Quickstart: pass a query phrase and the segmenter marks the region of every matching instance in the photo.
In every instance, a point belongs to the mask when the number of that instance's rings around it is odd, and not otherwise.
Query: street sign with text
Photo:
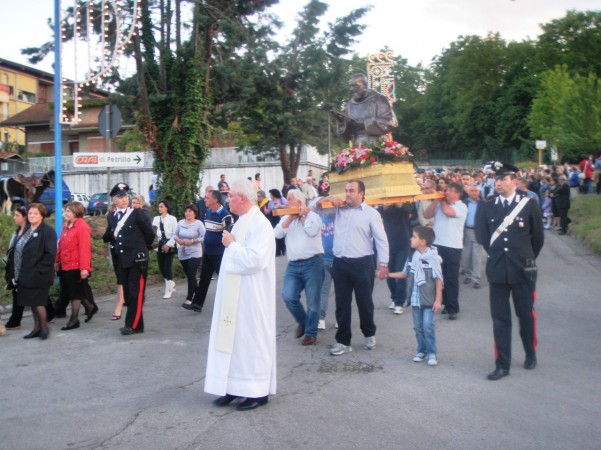
[[[73,167],[80,167],[103,168],[114,167],[132,168],[139,167],[144,167],[144,153],[140,152],[129,152],[125,153],[112,152],[108,153],[73,153]]]

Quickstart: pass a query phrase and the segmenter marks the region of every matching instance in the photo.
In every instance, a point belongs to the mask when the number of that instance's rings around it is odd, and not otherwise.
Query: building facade
[[[0,122],[4,121],[27,109],[36,104],[44,103],[53,98],[53,75],[27,66],[0,58]],[[12,127],[0,126],[0,139],[3,149],[15,144],[21,146],[25,145],[25,131],[18,127]]]

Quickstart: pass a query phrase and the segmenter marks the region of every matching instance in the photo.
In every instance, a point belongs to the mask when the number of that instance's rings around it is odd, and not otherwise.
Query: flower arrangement
[[[377,163],[389,162],[408,161],[413,159],[413,155],[408,148],[395,141],[385,140],[371,148],[360,146],[356,147],[349,143],[349,147],[343,150],[337,154],[332,163],[331,170],[340,174],[353,167],[362,167]]]

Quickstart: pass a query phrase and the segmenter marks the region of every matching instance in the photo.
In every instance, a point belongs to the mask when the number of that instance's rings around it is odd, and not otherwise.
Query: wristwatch
[[[386,263],[379,263],[379,267],[387,268],[388,266],[388,264]]]

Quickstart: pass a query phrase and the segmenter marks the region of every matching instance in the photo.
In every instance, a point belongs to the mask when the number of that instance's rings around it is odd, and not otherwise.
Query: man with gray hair
[[[286,238],[287,257],[289,261],[284,278],[282,293],[286,306],[298,324],[294,337],[299,338],[304,334],[304,338],[301,344],[305,346],[317,344],[317,327],[319,318],[321,285],[323,281],[323,247],[321,237],[322,220],[316,213],[307,208],[305,195],[299,190],[292,190],[288,193],[287,202],[289,208],[299,207],[299,213],[287,215],[282,218],[274,230],[276,238]],[[306,312],[300,301],[301,292],[304,288],[306,294],[307,308]]]
[[[307,204],[314,200],[317,196],[317,192],[313,184],[313,179],[310,175],[306,179],[306,183],[303,184],[301,188],[302,191],[305,195],[307,201],[306,202]]]
[[[256,204],[257,200],[256,190],[249,180],[240,180],[231,184],[228,200],[231,212],[239,217],[230,233],[224,229],[222,240],[225,249],[222,260],[218,281],[209,341],[204,391],[221,396],[213,402],[218,406],[224,406],[239,398],[246,398],[236,406],[239,411],[251,410],[268,403],[268,395],[276,393],[276,367],[275,242],[273,229],[269,221],[260,211]]]
[[[477,240],[475,231],[476,219],[478,209],[482,208],[483,202],[480,198],[480,186],[476,183],[472,183],[467,189],[467,199],[463,201],[467,207],[467,215],[464,230],[462,258],[462,264],[466,276],[464,280],[464,284],[468,284],[473,283],[473,288],[478,290],[481,286],[482,247]]]

